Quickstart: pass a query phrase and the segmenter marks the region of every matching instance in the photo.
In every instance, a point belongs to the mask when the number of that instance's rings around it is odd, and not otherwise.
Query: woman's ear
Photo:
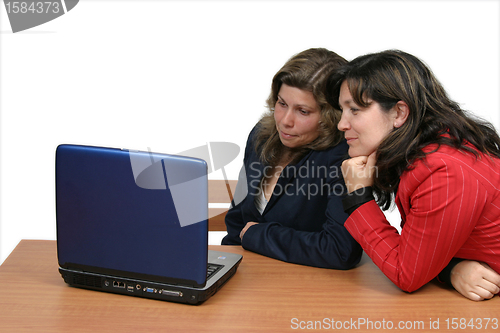
[[[408,105],[403,101],[398,101],[394,107],[393,106],[393,110],[396,112],[394,120],[394,127],[397,128],[401,127],[406,121],[408,117],[410,111]]]

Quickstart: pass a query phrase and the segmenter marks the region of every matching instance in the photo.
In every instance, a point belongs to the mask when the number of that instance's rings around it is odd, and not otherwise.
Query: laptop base
[[[241,259],[236,264],[224,272],[221,272],[222,276],[218,279],[209,279],[205,288],[196,288],[178,285],[166,284],[148,281],[134,279],[130,279],[108,275],[77,271],[60,267],[59,272],[66,283],[75,287],[131,296],[167,301],[191,304],[195,305],[203,302],[215,294],[235,273],[241,261]],[[221,256],[234,255],[230,253],[211,251],[213,255]]]

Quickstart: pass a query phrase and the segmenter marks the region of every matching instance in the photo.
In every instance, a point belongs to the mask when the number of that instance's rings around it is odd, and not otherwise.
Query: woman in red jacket
[[[343,163],[342,169],[349,194],[343,201],[344,208],[350,216],[345,223],[346,228],[388,278],[405,291],[414,291],[436,277],[455,258],[481,262],[485,267],[479,287],[468,291],[454,285],[466,297],[476,300],[490,298],[499,292],[500,252],[500,138],[492,125],[471,116],[450,99],[430,70],[416,57],[400,51],[387,51],[358,57],[329,79],[327,98],[334,107],[343,111],[338,128],[345,132],[350,158]],[[388,210],[394,198],[402,218],[402,230],[400,235],[387,221],[379,206]]]

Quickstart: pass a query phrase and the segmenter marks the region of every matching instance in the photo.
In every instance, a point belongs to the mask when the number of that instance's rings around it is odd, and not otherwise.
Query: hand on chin
[[[360,188],[372,186],[374,181],[374,175],[376,175],[376,152],[372,152],[369,156],[358,156],[345,160],[342,164],[342,173],[349,193],[350,193]]]

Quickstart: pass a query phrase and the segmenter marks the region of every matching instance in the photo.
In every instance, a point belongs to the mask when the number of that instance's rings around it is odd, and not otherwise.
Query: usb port
[[[127,291],[132,292],[134,292],[134,286],[130,285],[127,286]]]

